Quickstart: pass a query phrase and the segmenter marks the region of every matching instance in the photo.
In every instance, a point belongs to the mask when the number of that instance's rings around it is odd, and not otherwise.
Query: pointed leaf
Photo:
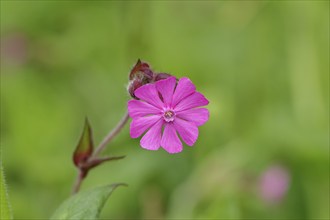
[[[12,219],[11,207],[9,202],[7,190],[5,181],[4,172],[2,166],[2,162],[0,159],[0,208],[0,219]]]
[[[103,163],[108,161],[119,160],[124,158],[127,156],[112,156],[114,157],[109,157],[97,158],[91,161],[90,161],[86,164],[88,169],[88,170],[97,166]],[[84,166],[83,168],[85,168]]]
[[[74,164],[78,167],[82,164],[90,157],[93,152],[93,147],[92,132],[91,127],[89,123],[87,118],[86,118],[83,132],[82,133],[80,140],[74,152],[73,156],[73,160]]]
[[[83,220],[84,219],[92,220],[98,218],[103,207],[105,203],[115,188],[122,185],[127,185],[120,183],[118,184],[114,184],[96,188],[86,191],[81,192],[73,196],[68,199],[56,210],[54,214],[51,218],[51,220],[66,220],[75,219],[73,220],[79,219]]]

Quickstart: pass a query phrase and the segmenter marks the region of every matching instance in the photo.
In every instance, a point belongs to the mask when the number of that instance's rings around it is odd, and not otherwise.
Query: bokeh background
[[[107,203],[102,213],[102,218],[216,218],[239,219],[247,218],[306,219],[329,219],[329,1],[124,1],[1,1],[1,154],[6,173],[15,219],[47,219],[70,193],[76,174],[71,157],[82,130],[85,116],[89,118],[93,128],[95,142],[99,143],[104,135],[113,127],[124,113],[129,98],[125,89],[129,71],[138,58],[150,63],[155,71],[172,73],[178,77],[188,76],[209,100],[210,121],[200,128],[200,135],[195,147],[185,146],[183,153],[171,155],[162,150],[154,152],[141,149],[138,140],[129,138],[128,125],[104,152],[110,155],[128,155],[124,160],[106,164],[92,171],[82,186],[82,190],[115,182],[126,182],[130,187],[117,189]]]

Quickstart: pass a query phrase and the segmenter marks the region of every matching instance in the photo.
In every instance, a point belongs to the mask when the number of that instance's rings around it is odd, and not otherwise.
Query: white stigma
[[[163,117],[166,122],[170,122],[174,121],[175,116],[175,112],[171,110],[165,110],[163,116]]]

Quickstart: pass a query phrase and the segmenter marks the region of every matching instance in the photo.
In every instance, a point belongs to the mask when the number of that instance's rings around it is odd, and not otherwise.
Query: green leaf
[[[5,180],[4,173],[2,165],[2,161],[0,159],[0,219],[12,219],[11,207],[9,201],[6,185]]]
[[[87,118],[86,117],[84,128],[79,142],[74,152],[73,156],[73,160],[74,164],[78,167],[82,164],[90,157],[93,152],[93,145],[92,134],[92,130]]]
[[[68,199],[56,210],[51,219],[55,220],[82,219],[80,220],[86,219],[90,220],[98,218],[101,211],[105,203],[115,188],[122,185],[126,186],[126,184],[121,183],[117,184],[113,184],[92,189],[87,191],[81,192],[73,196]]]

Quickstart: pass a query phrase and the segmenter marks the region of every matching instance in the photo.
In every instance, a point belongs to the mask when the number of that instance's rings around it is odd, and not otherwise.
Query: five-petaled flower
[[[158,150],[160,146],[170,153],[178,153],[182,151],[183,147],[177,133],[178,132],[181,138],[187,145],[192,146],[196,142],[198,135],[198,127],[204,124],[209,119],[209,111],[205,108],[197,108],[206,105],[210,102],[200,93],[197,92],[193,83],[187,78],[182,78],[177,82],[175,77],[170,77],[166,79],[158,81],[152,84],[146,84],[137,89],[134,93],[139,100],[130,100],[128,103],[128,111],[131,118],[133,119],[130,125],[130,137],[137,138],[145,133],[140,142],[141,147],[150,150]]]

